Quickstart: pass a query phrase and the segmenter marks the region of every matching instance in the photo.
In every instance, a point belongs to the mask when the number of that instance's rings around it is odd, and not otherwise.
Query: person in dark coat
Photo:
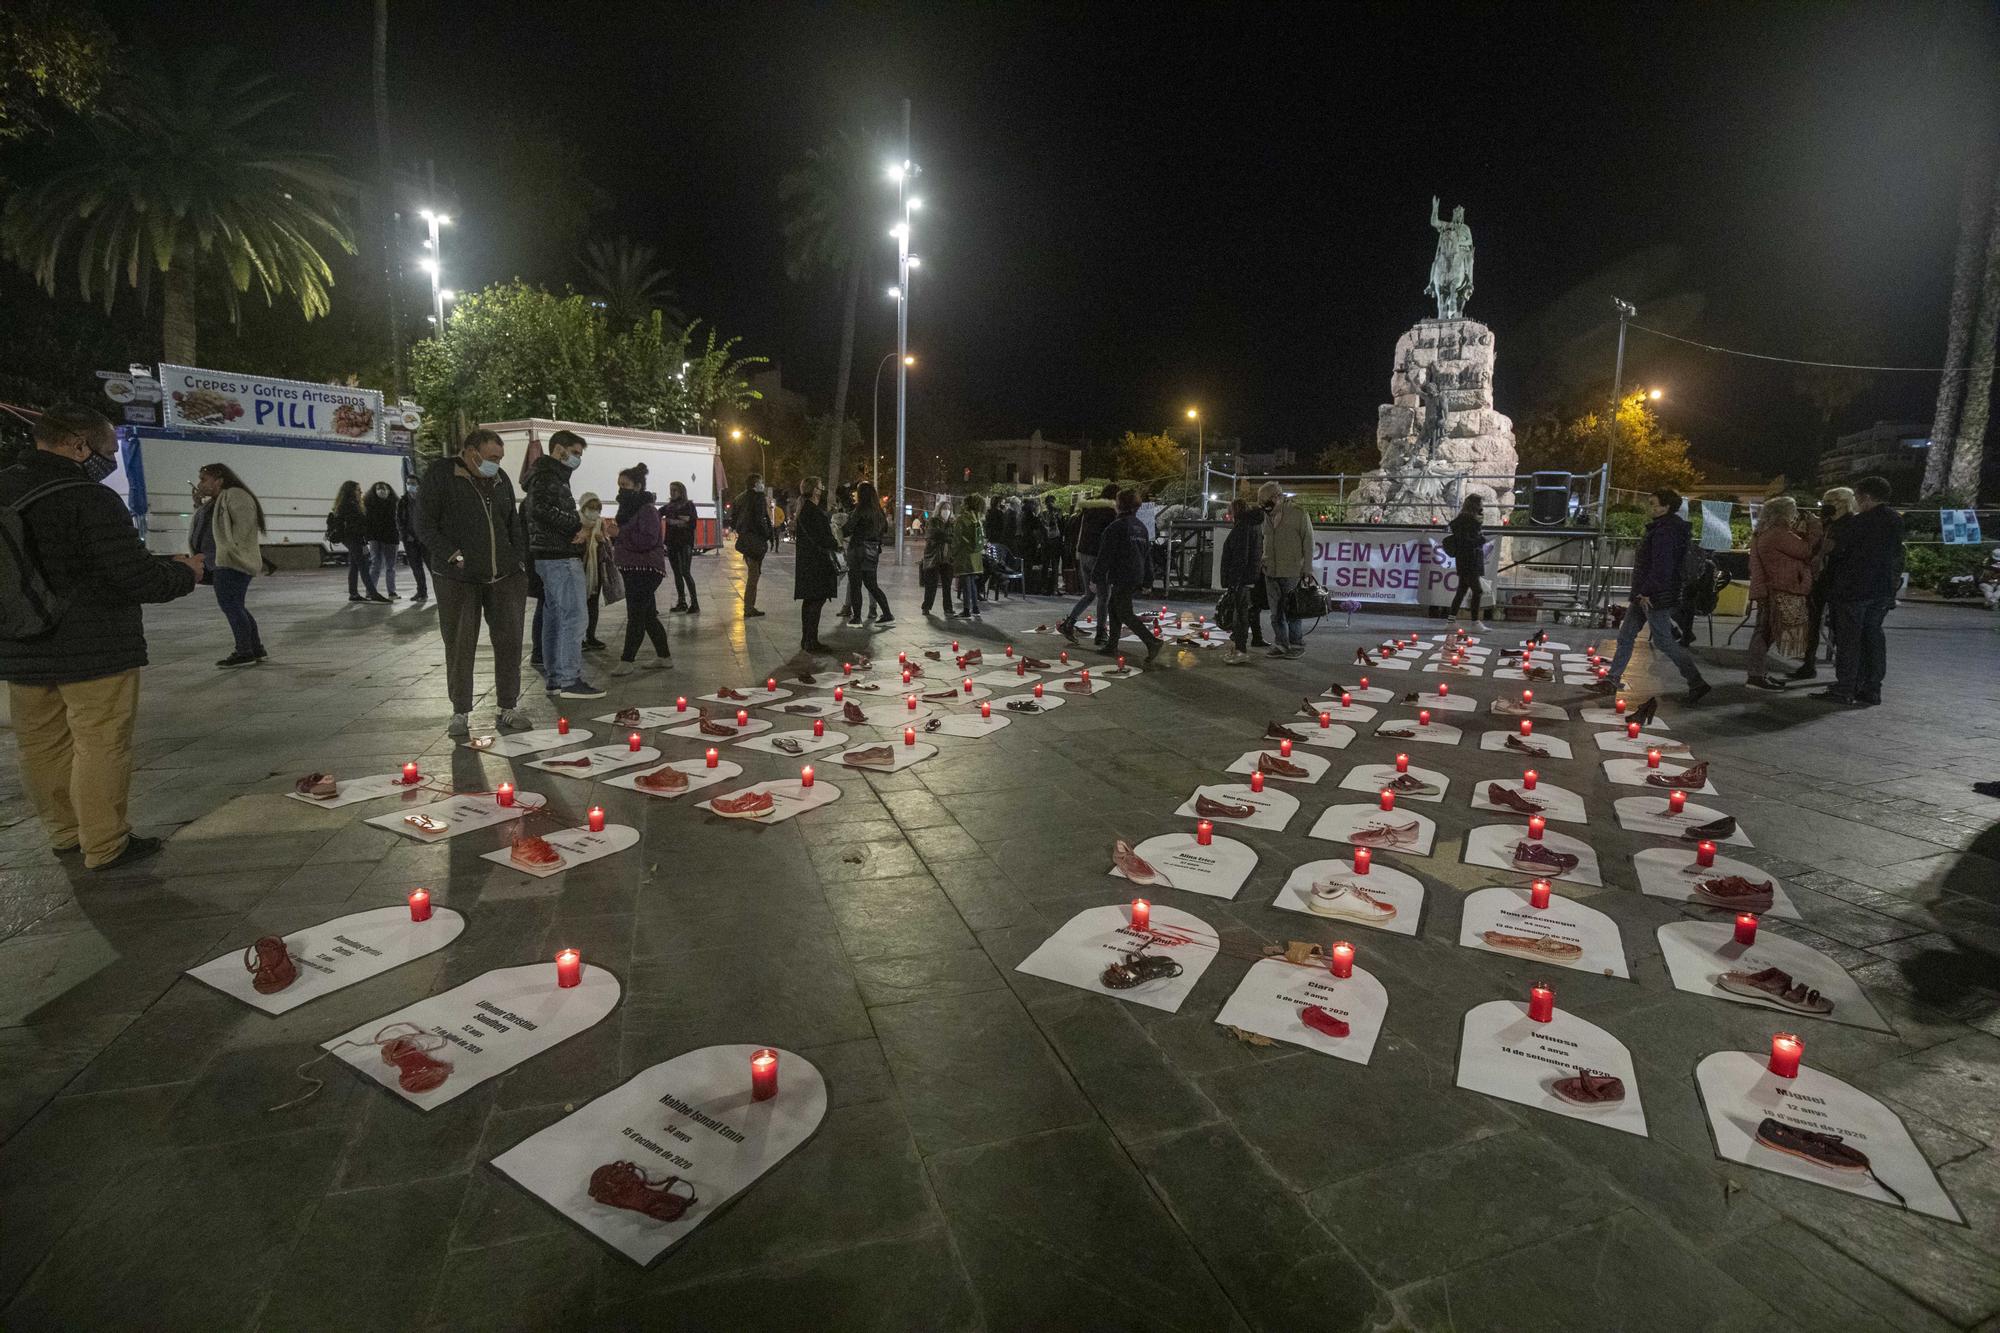
[[[416,523],[417,499],[419,492],[419,482],[414,477],[409,481],[397,507],[397,528],[416,589],[411,600],[415,602],[427,601],[429,594],[427,575],[427,553],[422,543]]]
[[[890,531],[889,523],[873,484],[863,481],[856,487],[854,507],[848,518],[844,533],[849,573],[847,600],[847,628],[861,628],[864,591],[872,607],[869,618],[880,629],[894,625],[893,613],[876,577],[883,548]]]
[[[1078,564],[1082,593],[1069,614],[1056,628],[1074,644],[1077,617],[1095,601],[1096,639],[1100,648],[1105,642],[1108,594],[1095,574],[1097,555],[1103,533],[1117,517],[1116,499],[1120,492],[1115,483],[1107,483],[1099,497],[1081,501],[1078,506],[1074,552]]]
[[[1233,621],[1227,628],[1231,631],[1232,649],[1225,657],[1225,664],[1240,665],[1248,661],[1248,642],[1257,620],[1254,599],[1255,588],[1261,582],[1263,510],[1248,500],[1240,497],[1232,501],[1230,510],[1233,525],[1221,552],[1220,580],[1232,605]]]
[[[369,567],[374,577],[375,586],[382,591],[388,601],[402,600],[394,588],[400,535],[398,516],[400,505],[396,491],[386,482],[377,482],[368,490],[364,503],[364,515],[369,557]]]
[[[347,557],[349,602],[375,601],[382,602],[389,600],[378,593],[368,555],[368,531],[360,484],[350,479],[339,488],[327,520],[326,535],[328,542],[343,548]],[[360,590],[364,583],[367,591],[364,597]]]
[[[670,497],[661,512],[665,535],[666,559],[675,580],[676,602],[669,610],[673,613],[700,614],[698,592],[692,572],[692,561],[696,540],[698,512],[682,482],[670,482]]]
[[[765,615],[756,607],[756,596],[761,573],[761,565],[773,542],[773,528],[763,480],[760,474],[750,473],[745,491],[735,499],[731,511],[731,524],[738,535],[734,546],[745,562],[746,574],[742,613],[746,619]]]
[[[1826,573],[1826,603],[1832,608],[1835,631],[1835,684],[1811,697],[1839,703],[1872,706],[1881,704],[1881,687],[1886,674],[1886,643],[1882,626],[1899,593],[1905,565],[1903,517],[1888,504],[1892,491],[1886,478],[1871,475],[1854,483],[1856,513],[1834,524]]]
[[[666,555],[663,519],[654,494],[644,488],[649,469],[643,462],[618,473],[616,532],[609,555],[623,577],[627,618],[622,660],[611,669],[614,676],[631,674],[641,642],[650,642],[655,652],[655,665],[664,669],[672,666],[671,651],[657,607],[657,592],[665,578]]]
[[[569,699],[603,698],[605,691],[584,678],[582,653],[588,612],[584,546],[590,535],[571,487],[571,474],[580,464],[588,442],[575,432],[560,429],[550,437],[548,451],[527,473],[525,506],[529,552],[543,589],[541,612],[544,621],[540,644],[549,695]]]
[[[0,474],[0,505],[20,505],[24,559],[46,585],[53,625],[0,623],[0,680],[6,681],[23,785],[57,855],[81,851],[85,868],[104,871],[158,852],[162,840],[132,834],[127,813],[141,670],[148,662],[142,606],[187,596],[199,582],[205,564],[198,554],[164,558],[151,556],[118,494],[92,479],[86,465],[112,456],[116,440],[110,422],[90,408],[66,406],[44,412],[33,427],[34,450]]]
[[[445,651],[447,693],[454,712],[447,731],[456,739],[468,736],[473,693],[473,671],[483,622],[493,651],[493,685],[499,711],[495,725],[506,730],[526,730],[532,723],[520,707],[521,653],[528,582],[524,526],[512,483],[501,467],[505,444],[496,432],[482,428],[468,433],[456,454],[432,462],[421,483],[415,517],[418,534],[437,580],[439,628]]]
[[[1470,618],[1476,631],[1484,633],[1490,629],[1481,619],[1482,581],[1485,575],[1483,522],[1484,496],[1475,493],[1466,497],[1459,513],[1449,524],[1450,555],[1454,561],[1458,582],[1447,619],[1455,620],[1463,602],[1470,596]]]
[[[1151,544],[1146,529],[1137,517],[1139,503],[1136,491],[1127,488],[1117,493],[1116,517],[1104,530],[1097,553],[1095,575],[1107,592],[1109,624],[1105,631],[1107,639],[1102,651],[1115,655],[1123,630],[1128,626],[1147,647],[1145,664],[1150,667],[1161,651],[1162,644],[1136,615],[1132,602],[1135,592],[1151,586]]]
[[[1641,628],[1650,628],[1652,644],[1672,661],[1689,686],[1683,702],[1694,704],[1711,691],[1689,651],[1674,637],[1672,615],[1684,591],[1683,567],[1692,538],[1690,523],[1681,515],[1682,497],[1671,488],[1661,488],[1651,495],[1651,518],[1635,553],[1630,602],[1619,632],[1618,644],[1606,678],[1585,688],[1597,693],[1612,694],[1623,688],[1622,673],[1629,661]]]
[[[825,505],[825,487],[818,477],[803,481],[794,525],[795,555],[795,599],[801,602],[801,649],[810,654],[830,654],[834,651],[820,640],[819,629],[824,603],[840,594],[837,554],[839,549]]]

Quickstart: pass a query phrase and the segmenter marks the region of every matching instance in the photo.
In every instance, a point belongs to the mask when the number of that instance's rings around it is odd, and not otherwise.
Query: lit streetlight
[[[871,432],[871,462],[870,477],[880,492],[881,486],[879,471],[879,398],[881,374],[891,359],[897,357],[897,352],[891,351],[881,359],[874,381],[874,393],[873,424]],[[902,363],[905,368],[915,367],[916,356],[905,353],[902,358]],[[898,479],[900,488],[901,475],[899,470]]]
[[[419,213],[427,228],[426,247],[429,253],[419,265],[430,276],[433,302],[432,320],[441,336],[443,329],[445,300],[452,299],[452,294],[442,286],[441,247],[440,227],[452,223],[452,218],[448,215],[426,208]]]
[[[898,246],[898,281],[889,294],[897,304],[897,358],[896,403],[897,414],[896,463],[897,488],[891,502],[897,517],[894,529],[896,564],[903,564],[906,524],[903,520],[903,483],[907,436],[907,373],[914,363],[907,343],[912,271],[918,266],[911,253],[912,217],[922,203],[909,192],[920,170],[911,159],[910,101],[903,101],[903,160],[888,167],[887,176],[896,186],[901,218],[891,232]]]
[[[1205,422],[1198,407],[1191,406],[1186,409],[1186,416],[1197,425],[1198,446],[1197,463],[1195,472],[1197,483],[1205,493],[1206,488],[1205,465]],[[1207,517],[1207,506],[1204,502],[1203,517]]]

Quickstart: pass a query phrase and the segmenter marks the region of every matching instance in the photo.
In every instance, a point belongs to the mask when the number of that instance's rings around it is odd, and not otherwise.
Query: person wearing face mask
[[[163,840],[131,833],[127,812],[141,669],[148,663],[142,607],[188,595],[205,569],[200,555],[157,558],[148,552],[121,497],[89,476],[92,459],[109,457],[116,441],[110,422],[88,407],[66,406],[47,410],[33,425],[34,451],[0,473],[0,504],[9,510],[8,541],[20,545],[0,565],[0,680],[6,681],[23,785],[57,855],[81,852],[86,869],[103,872],[158,852]]]
[[[326,539],[346,550],[350,602],[387,602],[377,589],[373,572],[369,565],[367,541],[367,521],[359,482],[350,480],[343,483],[338,490],[326,523]],[[366,596],[361,595],[360,587],[365,584]]]
[[[794,525],[795,555],[795,599],[801,602],[801,650],[809,654],[830,654],[834,651],[819,639],[819,628],[825,602],[839,595],[838,542],[825,506],[825,487],[817,477],[803,481]]]
[[[418,505],[419,483],[415,477],[411,477],[397,506],[397,525],[403,549],[416,589],[411,599],[414,603],[426,601],[429,595],[427,576],[427,552],[422,543],[416,522],[416,513]]]
[[[673,660],[657,606],[657,593],[665,578],[666,545],[662,515],[653,493],[644,488],[649,468],[642,462],[618,473],[616,534],[612,542],[612,556],[623,579],[627,619],[622,658],[612,669],[613,676],[625,676],[634,670],[641,641],[649,641],[655,650],[654,666],[670,669]]]
[[[529,551],[543,589],[541,611],[544,620],[540,640],[549,696],[565,699],[599,699],[606,691],[584,679],[582,654],[587,608],[585,547],[599,524],[586,527],[571,488],[571,475],[581,464],[588,441],[573,431],[559,430],[550,437],[548,452],[531,467],[526,482],[526,516]]]
[[[369,488],[363,505],[369,565],[375,586],[389,601],[402,600],[395,589],[400,534],[397,521],[398,495],[388,483],[378,481]]]
[[[585,631],[581,646],[587,650],[603,650],[608,646],[596,636],[606,579],[606,571],[610,564],[607,558],[611,525],[604,522],[602,502],[594,492],[585,492],[579,499],[579,512],[584,524],[583,562],[585,578],[586,606]]]
[[[251,580],[264,568],[259,535],[265,531],[265,517],[257,497],[226,464],[212,463],[201,468],[194,488],[198,506],[190,526],[190,551],[203,557],[207,573],[214,585],[217,603],[233,633],[234,653],[217,662],[217,667],[230,668],[259,664],[267,657],[256,622],[245,604]]]
[[[1292,503],[1277,483],[1266,482],[1259,488],[1258,499],[1265,516],[1265,539],[1261,558],[1271,612],[1273,646],[1267,655],[1274,657],[1300,658],[1305,653],[1303,620],[1289,614],[1286,599],[1309,571],[1312,548],[1311,522],[1305,511]]]
[[[731,509],[731,525],[737,534],[736,549],[745,561],[746,575],[742,607],[745,619],[765,615],[756,606],[756,597],[763,560],[773,541],[773,527],[761,474],[750,473],[746,490],[736,498]]]
[[[666,559],[674,575],[676,600],[669,612],[700,614],[698,591],[692,572],[692,566],[699,512],[682,482],[670,482],[669,499],[660,511],[664,527]]]
[[[523,730],[533,725],[520,705],[521,654],[527,585],[523,533],[514,489],[501,464],[505,446],[497,432],[480,428],[467,435],[457,453],[432,463],[419,486],[415,525],[436,579],[439,626],[445,650],[447,689],[453,711],[448,734],[466,738],[473,699],[473,672],[483,620],[493,652],[494,690],[499,708],[496,724],[502,730]]]

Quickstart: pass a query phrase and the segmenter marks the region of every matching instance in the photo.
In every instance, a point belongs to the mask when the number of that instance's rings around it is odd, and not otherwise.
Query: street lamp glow
[[[900,300],[903,294],[900,286],[892,286],[887,289],[887,296],[891,299]]]
[[[1650,400],[1657,401],[1663,398],[1663,390],[1658,388],[1654,388],[1649,391],[1648,396]]]
[[[435,257],[427,256],[419,259],[419,266],[422,271],[433,276],[437,275],[439,271],[439,263]]]
[[[730,431],[730,438],[734,441],[741,441],[744,432],[739,428],[732,428]]]
[[[890,182],[901,183],[905,176],[905,171],[903,166],[899,164],[889,164],[885,169],[885,176]]]
[[[917,362],[915,355],[906,355],[904,358],[904,364],[907,366],[915,366]]]
[[[911,210],[921,209],[923,202],[921,198],[917,197],[912,197],[907,200],[907,208]]]
[[[918,256],[912,255],[907,260],[909,267],[914,269],[921,267],[921,261]]]
[[[905,238],[909,233],[909,228],[907,222],[900,222],[891,227],[888,234],[893,238],[900,240]]]
[[[1197,420],[1199,417],[1199,412],[1197,408],[1191,407],[1186,410],[1186,416],[1191,420]]]
[[[439,294],[441,299],[448,302],[456,300],[456,292],[452,289],[441,289]]]

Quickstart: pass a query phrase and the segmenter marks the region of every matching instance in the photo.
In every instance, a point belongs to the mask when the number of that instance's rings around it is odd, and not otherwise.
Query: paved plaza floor
[[[1549,966],[1458,944],[1466,895],[1526,877],[1463,863],[1467,832],[1506,817],[1469,807],[1470,789],[1522,766],[1477,745],[1483,712],[1458,745],[1404,745],[1452,781],[1435,819],[1431,855],[1380,854],[1427,891],[1415,936],[1349,926],[1272,906],[1292,867],[1349,850],[1305,835],[1350,765],[1391,761],[1398,744],[1363,727],[1283,832],[1226,829],[1261,859],[1233,900],[1153,888],[1148,895],[1214,926],[1223,947],[1176,1013],[1020,973],[1016,966],[1077,912],[1133,896],[1109,871],[1111,843],[1191,829],[1175,808],[1331,681],[1354,682],[1353,651],[1391,628],[1436,633],[1440,622],[1384,615],[1321,624],[1304,660],[1226,669],[1219,652],[1168,654],[1158,670],[894,773],[840,773],[841,801],[773,827],[729,823],[680,803],[511,764],[575,822],[593,802],[642,833],[639,847],[543,880],[482,859],[498,832],[427,847],[363,822],[379,805],[317,810],[284,796],[301,773],[382,774],[411,759],[463,789],[490,789],[511,763],[452,745],[434,610],[348,604],[336,572],[259,579],[250,598],[274,657],[256,670],[216,671],[228,638],[208,592],[152,610],[132,819],[173,839],[137,872],[99,878],[51,856],[20,792],[13,745],[0,746],[0,1326],[7,1329],[472,1328],[1784,1330],[2000,1328],[2000,804],[1968,788],[2000,774],[2000,636],[1984,613],[1914,606],[1890,617],[1887,703],[1858,713],[1742,688],[1740,646],[1701,653],[1718,690],[1696,711],[1666,700],[1661,717],[1700,759],[1755,847],[1723,849],[1785,883],[1800,919],[1762,923],[1845,967],[1891,1030],[1796,1018],[1674,988],[1655,930],[1715,914],[1637,891],[1632,854],[1662,840],[1624,829],[1575,686],[1537,687],[1572,716],[1537,728],[1577,747],[1540,771],[1587,802],[1583,836],[1602,860],[1604,887],[1564,887],[1620,927],[1631,979],[1557,969],[1559,1003],[1628,1046],[1648,1125],[1643,1138],[1455,1086],[1463,1015],[1482,1002],[1520,999]],[[649,1268],[617,1255],[489,1166],[490,1160],[652,1064],[717,1042],[781,1045],[824,1072],[831,1106],[811,1141]],[[623,1000],[597,1027],[427,1113],[334,1063],[318,1097],[282,1112],[318,1042],[497,967],[545,961],[566,945],[620,977]],[[1779,1026],[1804,1035],[1808,1060],[1899,1113],[1965,1226],[1718,1158],[1694,1070],[1711,1051],[1763,1051]],[[439,953],[273,1018],[183,974],[200,961],[361,908],[399,905],[416,885],[467,917],[465,933]],[[1234,1038],[1215,1019],[1265,946],[1348,938],[1388,993],[1387,1015],[1368,1064]],[[798,641],[788,559],[768,562],[764,620],[733,613],[734,556],[698,561],[707,615],[670,618],[678,670],[620,678],[582,717],[765,679]],[[887,583],[902,622],[870,643],[878,659],[948,640],[1055,655],[1053,599],[1001,602],[981,624],[925,625],[912,578]],[[792,776],[798,760],[740,752],[751,778]],[[1519,685],[1454,682],[1482,707]],[[1632,698],[1667,682],[1642,650]],[[1439,676],[1374,672],[1399,692]],[[669,758],[695,758],[701,740],[665,738]]]

